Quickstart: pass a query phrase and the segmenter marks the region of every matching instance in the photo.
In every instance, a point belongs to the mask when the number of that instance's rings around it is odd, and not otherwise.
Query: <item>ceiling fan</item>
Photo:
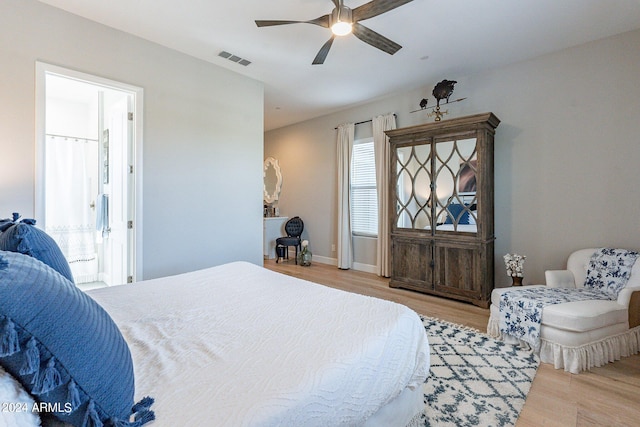
[[[331,38],[323,45],[313,61],[314,65],[323,64],[336,36],[343,36],[351,33],[364,42],[391,55],[395,53],[403,47],[359,23],[360,21],[373,18],[414,0],[373,0],[352,10],[343,4],[343,0],[332,0],[335,6],[331,13],[308,21],[274,20],[256,20],[256,26],[262,27],[300,23],[306,23],[321,26],[332,30]]]

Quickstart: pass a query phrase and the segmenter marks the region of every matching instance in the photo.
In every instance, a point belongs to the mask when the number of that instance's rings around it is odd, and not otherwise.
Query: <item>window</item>
[[[355,141],[353,149],[351,164],[351,213],[352,231],[353,235],[377,236],[378,232],[378,202],[377,198],[375,165],[374,146],[372,138]]]

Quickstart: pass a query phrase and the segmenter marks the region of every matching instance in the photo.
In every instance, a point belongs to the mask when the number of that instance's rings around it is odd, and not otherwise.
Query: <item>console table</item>
[[[275,249],[276,239],[279,237],[285,236],[284,225],[289,218],[287,217],[263,217],[263,253],[264,259],[275,259]]]

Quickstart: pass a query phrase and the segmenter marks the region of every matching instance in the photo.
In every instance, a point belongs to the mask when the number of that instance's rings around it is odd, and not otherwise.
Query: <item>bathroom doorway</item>
[[[141,247],[139,229],[138,183],[140,179],[139,151],[140,131],[141,89],[42,63],[37,63],[37,145],[36,223],[55,239],[69,263],[76,283],[82,290],[136,281],[139,268],[138,257]]]

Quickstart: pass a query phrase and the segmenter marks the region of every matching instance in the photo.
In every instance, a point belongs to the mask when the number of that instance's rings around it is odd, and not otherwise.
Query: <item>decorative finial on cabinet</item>
[[[436,84],[432,90],[432,94],[436,99],[436,105],[431,112],[427,113],[428,118],[435,116],[435,121],[441,121],[442,115],[448,114],[448,110],[440,111],[440,103],[442,99],[447,101],[441,105],[462,101],[467,98],[461,98],[451,101],[449,97],[453,94],[454,86],[458,81],[449,80],[445,79]],[[424,98],[419,102],[420,110],[410,111],[412,113],[424,110],[428,108],[428,98]]]

